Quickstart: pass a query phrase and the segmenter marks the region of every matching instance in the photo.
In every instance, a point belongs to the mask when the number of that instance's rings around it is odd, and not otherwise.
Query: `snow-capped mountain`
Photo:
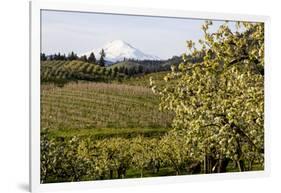
[[[112,62],[122,61],[124,58],[128,59],[147,60],[160,60],[160,58],[159,57],[143,53],[143,52],[136,48],[132,46],[128,43],[121,40],[115,40],[106,44],[102,47],[101,48],[92,50],[80,55],[84,55],[89,56],[92,51],[95,55],[97,59],[100,57],[100,54],[99,54],[102,49],[105,51],[105,56],[106,54],[105,60]]]

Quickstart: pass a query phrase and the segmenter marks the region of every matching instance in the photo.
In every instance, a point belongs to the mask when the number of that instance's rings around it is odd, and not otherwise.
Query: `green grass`
[[[149,177],[166,176],[172,176],[176,175],[176,171],[172,168],[170,167],[161,167],[159,171],[159,172],[156,173],[151,170],[144,170],[143,173],[143,177]],[[132,168],[131,168],[127,171],[126,178],[136,178],[141,176],[140,171],[140,170]],[[234,167],[233,163],[229,163],[227,168],[227,172],[239,172],[238,168],[236,167]],[[252,170],[250,171],[261,171],[265,169],[259,164],[254,164]],[[182,170],[180,175],[190,175],[187,171],[183,170]],[[200,173],[203,174],[205,173]]]
[[[142,135],[146,137],[157,137],[167,132],[170,129],[164,128],[95,128],[91,129],[67,129],[49,130],[47,135],[51,138],[70,138],[75,136],[78,137],[88,137],[98,139],[113,137],[121,137],[130,138],[135,137],[139,135]]]
[[[226,170],[228,172],[239,172],[239,171],[238,167],[234,167],[234,163],[232,162],[230,162],[227,167]],[[250,171],[260,171],[264,170],[264,167],[262,165],[258,164],[253,164],[252,170]]]
[[[174,169],[170,167],[163,167],[159,169],[159,173],[158,171],[157,173],[152,171],[153,170],[144,170],[143,173],[143,177],[151,177],[168,176],[172,176],[176,175],[176,173]],[[131,169],[128,170],[126,174],[126,178],[137,178],[141,177],[140,170],[131,168]]]

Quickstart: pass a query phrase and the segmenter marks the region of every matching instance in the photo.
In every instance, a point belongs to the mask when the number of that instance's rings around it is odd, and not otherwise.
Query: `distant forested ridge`
[[[48,55],[41,53],[41,82],[51,82],[61,84],[71,81],[77,81],[81,80],[85,81],[104,82],[109,82],[115,80],[121,81],[124,79],[136,76],[141,76],[143,75],[157,72],[170,71],[172,65],[176,67],[183,61],[182,56],[174,56],[169,59],[165,60],[145,60],[127,59],[125,58],[121,61],[115,62],[115,63],[105,60],[105,54],[102,54],[98,60],[92,52],[89,56],[84,55],[79,57],[76,53],[72,52],[67,55],[59,53]],[[192,63],[202,62],[204,56],[199,54],[198,57],[187,56],[187,60],[188,60]]]

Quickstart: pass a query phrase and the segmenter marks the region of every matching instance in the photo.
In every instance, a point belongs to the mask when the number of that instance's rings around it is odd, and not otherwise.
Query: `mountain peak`
[[[95,52],[94,53],[98,58],[99,56],[99,54],[102,49],[104,50],[106,56],[105,59],[112,62],[121,61],[125,58],[128,59],[147,60],[158,60],[161,58],[147,54],[144,53],[138,49],[134,47],[128,43],[122,40],[114,40],[107,43],[102,47],[98,49],[90,51],[84,54],[88,56],[91,52]]]
[[[112,41],[111,41],[105,44],[102,48],[102,49],[107,50],[113,51],[117,51],[121,52],[122,50],[135,49],[137,48],[135,48],[128,43],[122,40],[114,40]]]
[[[128,43],[122,40],[114,40],[107,43],[107,44],[120,45],[118,46],[129,45]]]

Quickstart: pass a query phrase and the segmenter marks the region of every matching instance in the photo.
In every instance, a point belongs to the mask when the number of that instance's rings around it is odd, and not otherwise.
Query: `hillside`
[[[123,61],[121,62],[120,62],[113,64],[107,68],[110,68],[108,69],[120,68],[121,68],[121,67],[130,69],[131,68],[136,67],[136,68],[140,66],[141,65],[137,62],[133,61]]]
[[[101,81],[107,81],[112,77],[117,75],[112,73],[112,71],[94,64],[77,60],[67,61],[69,60],[52,60],[50,61],[41,61],[41,81],[44,82],[65,82],[73,80],[80,80]]]
[[[169,71],[172,65],[178,65],[181,61],[181,57],[175,56],[170,59],[166,60],[142,60],[126,59],[122,61],[103,67],[99,65],[93,63],[87,62],[83,58],[75,59],[62,58],[58,59],[46,59],[41,62],[41,82],[44,83],[51,82],[59,85],[63,85],[66,83],[76,81],[106,82],[118,81],[121,82],[129,78],[143,76],[144,74],[148,74],[158,72]],[[52,58],[59,58],[57,54]]]
[[[89,83],[70,83],[61,88],[51,85],[42,85],[41,100],[41,127],[57,133],[70,135],[77,133],[90,133],[94,135],[101,134],[110,135],[123,133],[124,134],[162,132],[170,128],[172,117],[170,113],[158,111],[159,99],[152,93],[151,89],[140,86],[132,86],[123,84]]]
[[[117,68],[120,73],[120,69],[122,73],[122,69],[126,69],[131,71],[132,74],[136,75],[138,74],[159,72],[171,70],[170,69],[172,65],[177,65],[182,61],[181,57],[175,56],[170,59],[166,60],[133,60],[133,59],[121,61],[122,62],[118,62],[107,67],[107,68],[112,69],[113,69]]]
[[[151,78],[155,81],[157,85],[161,86],[161,85],[165,84],[164,77],[170,71],[162,71],[164,72],[159,72],[147,74],[142,76],[132,77],[122,81],[122,84],[130,85],[135,86],[141,86],[149,88],[150,86],[150,78]]]

